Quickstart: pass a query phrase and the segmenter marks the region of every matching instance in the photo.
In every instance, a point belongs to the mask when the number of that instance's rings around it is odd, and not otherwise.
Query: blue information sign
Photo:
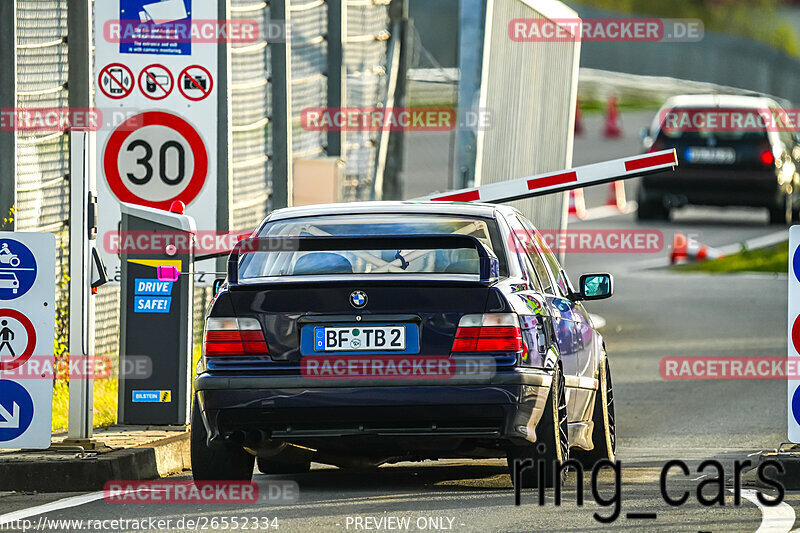
[[[25,433],[32,423],[34,412],[34,405],[31,396],[26,389],[14,381],[0,380],[0,443],[13,440]]]
[[[120,53],[129,54],[170,55],[184,56],[191,55],[192,37],[192,0],[120,0],[119,29],[119,39]]]

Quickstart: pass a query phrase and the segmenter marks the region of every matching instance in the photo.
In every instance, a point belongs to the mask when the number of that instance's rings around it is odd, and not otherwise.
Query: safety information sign
[[[55,333],[55,235],[46,233],[20,233],[0,232],[0,449],[14,449],[21,448],[42,449],[50,447],[52,408],[52,374],[46,373],[40,375],[38,367],[41,358],[53,353],[53,341]]]
[[[98,242],[114,242],[120,218],[119,202],[125,202],[167,210],[176,199],[186,205],[185,214],[194,217],[199,231],[217,230],[217,187],[216,183],[218,96],[216,79],[218,70],[218,43],[197,32],[194,26],[215,21],[218,17],[218,0],[105,0],[95,3],[95,56],[98,70],[96,104],[106,118],[111,117],[97,133],[98,203],[104,207],[98,214]],[[120,259],[115,250],[100,249],[112,282],[120,282]],[[207,261],[195,266],[198,273],[216,271],[214,261]],[[215,276],[198,276],[197,283],[211,283]]]
[[[800,225],[796,225],[790,228],[790,239],[789,246],[790,256],[788,282],[788,359],[800,360]],[[800,380],[790,380],[788,384],[788,438],[791,442],[800,444]]]
[[[119,52],[123,54],[139,54],[190,55],[192,51],[191,33],[192,17],[192,0],[119,0]]]

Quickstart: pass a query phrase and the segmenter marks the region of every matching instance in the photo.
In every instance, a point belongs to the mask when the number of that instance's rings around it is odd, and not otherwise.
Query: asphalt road
[[[540,507],[533,491],[524,491],[520,507],[516,507],[504,461],[448,461],[388,466],[372,472],[353,472],[317,465],[307,474],[288,477],[255,475],[261,485],[286,479],[299,483],[300,499],[293,504],[217,505],[115,505],[100,500],[56,510],[30,508],[76,496],[72,494],[26,495],[12,493],[0,494],[0,532],[4,515],[16,511],[31,516],[34,526],[41,517],[57,520],[165,518],[173,521],[165,530],[175,530],[179,518],[242,517],[276,518],[280,531],[610,531],[791,531],[795,526],[795,513],[800,511],[800,493],[788,494],[784,505],[763,510],[756,502],[752,471],[745,475],[742,505],[733,505],[733,461],[755,460],[759,451],[774,448],[784,439],[786,412],[784,381],[667,381],[659,374],[659,361],[666,356],[784,356],[786,352],[786,276],[763,275],[716,276],[676,274],[662,268],[648,268],[667,257],[667,248],[650,253],[566,253],[566,267],[574,280],[581,272],[610,271],[616,276],[616,295],[610,300],[589,305],[590,311],[603,316],[607,323],[603,330],[610,354],[617,408],[619,458],[622,464],[620,514],[612,524],[602,524],[592,515],[611,516],[615,506],[595,503],[590,486],[592,477],[571,475],[560,506],[554,505],[552,493]],[[677,213],[673,222],[640,226],[631,213],[570,223],[570,229],[661,231],[666,247],[676,230],[688,233],[713,246],[724,246],[778,231],[766,223],[766,215],[757,211],[687,209]],[[408,196],[420,195],[447,185],[446,177],[434,171],[449,141],[447,135],[411,137],[420,154],[412,159],[409,174],[417,176],[407,189]],[[602,140],[589,119],[587,135],[576,142],[576,165],[638,152],[638,128],[650,119],[644,115],[626,117],[627,135],[621,140]],[[697,472],[700,461],[717,458],[724,466],[725,506],[704,507],[694,492],[699,484],[717,475],[713,470]],[[676,471],[667,484],[673,497],[688,488],[691,496],[684,506],[667,506],[659,490],[659,476],[666,460],[685,459],[691,470],[687,477]],[[598,477],[601,498],[611,498],[617,483],[607,470]],[[606,190],[588,191],[589,207],[602,205]],[[575,504],[580,485],[584,485],[585,505]],[[656,518],[636,518],[628,513],[655,513]],[[411,519],[407,526],[379,519]],[[703,493],[708,497],[715,487],[706,487]],[[65,506],[82,501],[66,500]]]

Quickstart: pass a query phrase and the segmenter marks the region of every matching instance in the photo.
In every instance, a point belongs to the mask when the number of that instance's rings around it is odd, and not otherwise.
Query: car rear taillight
[[[265,355],[269,353],[259,321],[253,318],[223,318],[211,317],[206,320],[206,325],[204,337],[204,352],[206,356],[225,355]]]
[[[461,318],[452,347],[452,352],[518,352],[523,350],[523,343],[517,314],[508,314],[485,314],[465,315]]]
[[[775,160],[774,156],[771,150],[763,150],[760,155],[760,161],[766,166],[770,166],[774,164]]]

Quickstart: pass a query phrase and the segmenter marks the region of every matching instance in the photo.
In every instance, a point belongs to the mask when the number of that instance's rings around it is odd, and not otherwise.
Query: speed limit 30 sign
[[[161,111],[150,111],[130,118],[118,127],[110,136],[104,150],[103,169],[110,189],[120,201],[162,209],[168,209],[173,201],[179,200],[188,205],[199,195],[208,177],[209,160],[207,150],[201,136],[189,122],[174,114]]]

